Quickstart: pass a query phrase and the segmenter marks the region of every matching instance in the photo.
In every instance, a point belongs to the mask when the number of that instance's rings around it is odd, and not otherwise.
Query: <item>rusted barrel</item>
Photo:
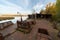
[[[36,23],[36,21],[31,21],[34,26]]]
[[[43,29],[39,28],[38,31],[38,33],[40,33],[44,34],[49,35],[47,30],[45,29]]]

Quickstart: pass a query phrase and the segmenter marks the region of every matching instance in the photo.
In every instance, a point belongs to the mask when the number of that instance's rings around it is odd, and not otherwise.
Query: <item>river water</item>
[[[20,22],[21,18],[21,17],[15,17],[14,19],[8,20],[4,20],[0,21],[0,23],[7,22],[8,21],[12,21],[13,23],[17,23],[16,22],[18,19]],[[23,17],[22,16],[23,21],[27,19],[29,17]]]

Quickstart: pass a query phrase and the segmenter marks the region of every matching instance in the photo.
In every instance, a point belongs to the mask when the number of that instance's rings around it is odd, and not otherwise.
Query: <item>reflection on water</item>
[[[11,22],[16,23],[17,20],[21,21],[20,20],[21,17],[15,17],[15,18],[10,20],[6,20],[0,21],[0,23],[2,23],[8,21],[13,21]],[[23,21],[27,19],[29,17],[22,17]]]

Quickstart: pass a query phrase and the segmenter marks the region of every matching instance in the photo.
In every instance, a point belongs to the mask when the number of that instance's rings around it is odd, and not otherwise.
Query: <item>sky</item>
[[[0,0],[0,14],[4,14],[8,13],[9,14],[16,14],[18,12],[24,14],[29,14],[33,12],[34,9],[37,13],[38,12],[40,11],[40,10],[45,8],[46,4],[50,3],[51,2],[56,2],[56,0]]]

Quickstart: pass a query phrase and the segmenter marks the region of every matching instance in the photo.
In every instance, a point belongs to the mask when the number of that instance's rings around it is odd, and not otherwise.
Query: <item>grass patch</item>
[[[26,32],[26,34],[30,33],[30,30],[19,28],[17,28],[17,31],[23,32],[25,34]]]

